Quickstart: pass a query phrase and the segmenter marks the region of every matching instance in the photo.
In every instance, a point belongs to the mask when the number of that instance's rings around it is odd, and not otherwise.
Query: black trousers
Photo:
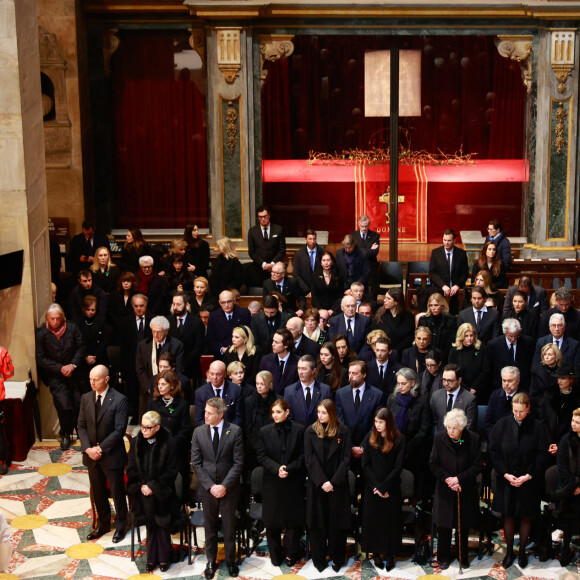
[[[344,565],[346,552],[346,543],[348,530],[344,529],[338,530],[327,530],[323,528],[315,528],[310,530],[310,539],[312,558],[314,565],[320,567],[326,565],[326,554],[336,564]]]
[[[76,426],[75,411],[75,383],[70,379],[63,377],[62,379],[58,378],[51,378],[48,383],[53,398],[53,402],[58,415],[61,430],[61,434],[72,435]]]
[[[437,534],[438,541],[437,546],[437,557],[439,562],[451,562],[451,548],[452,528],[448,528],[438,527]],[[468,543],[469,529],[462,529],[461,534],[461,553],[462,563],[467,562],[468,558]],[[459,546],[456,547],[459,551]]]
[[[171,538],[169,530],[160,527],[155,524],[149,524],[146,526],[147,532],[147,562],[152,564],[163,563],[171,563]]]
[[[282,561],[282,534],[283,528],[266,528],[266,536],[271,560],[274,565],[279,565]],[[302,528],[287,528],[284,537],[286,556],[292,558],[298,558],[300,551],[300,541],[302,533]]]
[[[93,491],[93,495],[98,516],[98,523],[99,527],[110,528],[111,513],[107,489],[107,482],[109,482],[112,497],[114,502],[116,515],[115,520],[115,525],[116,529],[124,529],[127,524],[127,511],[126,492],[124,480],[124,468],[110,469],[99,461],[97,461],[88,466],[89,476],[90,483]]]

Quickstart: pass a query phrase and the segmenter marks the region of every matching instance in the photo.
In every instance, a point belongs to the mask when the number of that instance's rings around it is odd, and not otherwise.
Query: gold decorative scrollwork
[[[226,146],[231,155],[233,155],[236,146],[238,142],[237,138],[238,132],[237,124],[236,123],[238,119],[238,114],[233,105],[233,101],[228,101],[228,108],[225,115],[226,123],[226,131],[227,137],[226,142]]]
[[[508,58],[520,64],[522,78],[528,94],[531,92],[532,76],[532,64],[531,60],[532,48],[532,36],[526,35],[517,36],[511,35],[498,35],[495,43],[498,51],[501,56]]]
[[[263,84],[267,77],[268,71],[266,65],[268,63],[277,61],[281,58],[290,56],[294,50],[293,39],[295,35],[281,35],[274,34],[270,35],[260,35],[261,76],[261,81]]]
[[[106,31],[103,35],[103,42],[102,40],[103,50],[104,70],[107,77],[111,74],[110,64],[111,58],[114,53],[118,48],[120,44],[120,40],[117,35],[118,29],[111,29]]]
[[[555,116],[557,121],[555,129],[556,138],[554,143],[555,145],[557,154],[560,155],[562,154],[562,150],[566,145],[565,140],[563,136],[565,131],[565,127],[564,123],[567,117],[563,102],[560,102]]]
[[[204,67],[205,67],[205,35],[204,30],[200,29],[189,29],[190,35],[189,40],[189,44],[192,49],[197,52],[200,57]]]

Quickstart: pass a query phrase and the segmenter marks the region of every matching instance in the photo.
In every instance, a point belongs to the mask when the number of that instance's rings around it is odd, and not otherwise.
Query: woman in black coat
[[[540,503],[545,471],[548,461],[548,443],[543,425],[530,417],[530,400],[528,395],[524,392],[515,394],[512,400],[512,416],[504,417],[497,422],[491,433],[490,454],[493,466],[496,473],[496,483],[493,501],[493,509],[503,514],[507,551],[503,562],[504,569],[509,567],[516,561],[513,548],[516,519],[520,519],[520,549],[518,557],[519,568],[526,568],[528,561],[525,551],[529,536],[532,518],[539,514]]]
[[[534,416],[538,416],[542,403],[547,392],[558,393],[558,383],[556,375],[563,362],[562,354],[558,346],[554,343],[550,342],[543,346],[541,350],[541,364],[535,365],[532,371],[532,376],[530,388],[531,409]]]
[[[209,292],[209,281],[204,277],[201,276],[195,279],[193,287],[194,289],[194,295],[190,301],[190,305],[192,314],[200,314],[198,313],[205,310],[212,312],[217,309],[218,305],[214,298]]]
[[[527,307],[527,296],[519,290],[516,290],[513,295],[511,308],[503,315],[502,320],[509,318],[513,318],[519,321],[522,328],[521,334],[529,336],[536,340],[538,337],[538,332],[540,312],[538,308],[532,308],[530,311]]]
[[[333,394],[340,388],[348,383],[348,372],[341,364],[338,352],[333,342],[325,342],[320,349],[319,356],[319,360],[317,364],[317,380],[324,384],[329,385]]]
[[[210,257],[210,248],[207,241],[199,237],[199,229],[197,225],[187,226],[184,231],[183,238],[187,244],[187,249],[184,258],[187,269],[196,278],[200,276],[207,277],[207,271],[209,267]]]
[[[363,441],[362,469],[365,480],[365,490],[363,502],[362,541],[365,552],[372,553],[375,566],[382,570],[385,566],[380,554],[385,554],[387,573],[395,566],[394,557],[401,545],[401,529],[400,520],[402,500],[401,495],[400,475],[405,454],[405,438],[395,427],[393,415],[388,408],[380,408],[375,415],[373,428]]]
[[[312,301],[312,306],[318,309],[324,309],[328,310],[330,316],[339,310],[340,306],[340,301],[343,295],[343,284],[340,278],[334,257],[328,252],[324,252],[321,257],[320,263],[316,267],[312,279],[311,291]]]
[[[143,256],[152,255],[152,249],[145,241],[141,230],[134,228],[127,230],[126,241],[123,247],[121,255],[121,260],[119,266],[123,272],[129,271],[135,273],[139,270],[139,258]]]
[[[132,501],[132,511],[137,525],[147,524],[147,572],[152,572],[159,565],[161,572],[167,571],[171,565],[171,533],[178,529],[181,521],[180,512],[180,504],[175,491],[175,481],[178,470],[178,461],[174,441],[169,432],[161,426],[161,417],[155,411],[149,411],[141,418],[141,432],[132,440],[129,453],[127,473],[127,489]]]
[[[443,364],[446,364],[449,351],[455,339],[457,325],[455,317],[449,314],[449,307],[447,302],[441,294],[435,293],[430,296],[428,302],[427,313],[419,318],[418,326],[428,327],[432,334],[430,347],[439,349],[442,356]]]
[[[425,396],[429,399],[432,393],[440,389],[444,388],[442,381],[443,367],[441,353],[437,348],[429,350],[425,357],[425,370],[420,377],[421,383],[421,394]]]
[[[253,384],[259,367],[262,356],[259,348],[255,345],[254,336],[251,330],[248,326],[238,326],[233,329],[232,334],[232,345],[223,353],[222,358],[227,367],[231,362],[238,361],[243,363],[245,368],[245,379],[248,383]]]
[[[213,295],[218,296],[222,291],[234,289],[240,290],[243,283],[243,269],[237,254],[229,237],[225,237],[217,240],[216,244],[219,255],[212,262],[212,272],[209,281],[210,287]]]
[[[480,271],[487,271],[490,273],[492,282],[496,289],[508,289],[508,282],[506,274],[506,267],[504,263],[500,258],[498,253],[496,244],[492,241],[486,241],[480,251],[479,258],[473,263],[471,281],[474,282],[477,275]]]
[[[315,566],[320,573],[327,567],[327,553],[333,563],[331,568],[337,573],[345,563],[346,543],[347,532],[351,527],[350,493],[348,475],[352,445],[350,429],[338,421],[336,406],[329,398],[319,402],[317,410],[318,420],[306,429],[304,440],[305,461],[308,475],[307,492],[307,521],[310,531],[312,558]]]
[[[259,465],[263,466],[262,497],[263,506],[262,513],[271,561],[274,566],[279,566],[283,562],[281,537],[282,529],[286,530],[284,540],[287,565],[291,567],[296,563],[300,555],[300,540],[306,517],[305,487],[306,475],[304,460],[304,426],[288,420],[290,405],[283,399],[276,399],[271,406],[271,417],[274,422],[261,428],[257,442],[257,457]]]
[[[436,479],[436,484],[432,512],[433,522],[437,525],[438,541],[438,549],[437,556],[440,569],[444,570],[449,567],[451,559],[451,537],[453,528],[459,528],[458,515],[460,520],[461,535],[459,533],[460,551],[460,565],[468,567],[468,544],[469,528],[475,526],[479,512],[479,496],[476,478],[483,469],[483,462],[478,435],[466,429],[467,419],[464,411],[460,409],[451,409],[444,418],[445,431],[438,432],[435,437],[429,463],[431,469]]]
[[[121,274],[121,270],[112,262],[110,252],[108,248],[103,245],[96,250],[93,263],[90,268],[91,272],[92,272],[93,282],[107,294],[111,294],[116,288],[117,281]]]
[[[411,346],[413,342],[415,327],[415,321],[413,315],[405,309],[405,298],[402,289],[398,288],[390,288],[385,295],[383,305],[377,312],[373,320],[372,329],[380,329],[384,331],[391,340],[393,347],[400,353]]]
[[[432,338],[431,331],[426,327],[419,326],[415,331],[415,341],[412,346],[404,350],[401,356],[400,364],[405,367],[412,368],[419,374],[426,370],[426,356],[431,347],[431,340]]]
[[[114,327],[116,331],[120,331],[122,320],[126,317],[134,314],[133,308],[131,302],[132,297],[137,293],[137,288],[138,282],[136,276],[131,272],[123,272],[117,281],[116,288],[109,297],[108,308],[108,322]],[[119,344],[120,339],[117,332],[117,336],[112,337],[115,344]]]

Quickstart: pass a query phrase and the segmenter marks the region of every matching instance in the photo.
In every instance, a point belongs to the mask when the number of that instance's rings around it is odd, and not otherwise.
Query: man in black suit
[[[68,259],[70,269],[75,273],[82,269],[87,269],[94,263],[94,256],[98,248],[104,246],[110,251],[110,246],[108,238],[104,235],[95,233],[95,225],[88,221],[84,221],[82,225],[82,233],[75,235],[70,242],[70,247]]]
[[[344,334],[347,338],[351,349],[358,352],[365,343],[367,334],[370,330],[371,322],[366,316],[362,316],[356,312],[356,301],[354,297],[348,295],[343,297],[341,304],[342,313],[332,317],[330,323],[329,340],[338,334]]]
[[[357,246],[352,235],[346,235],[342,241],[343,248],[339,249],[336,253],[336,263],[339,274],[343,284],[343,290],[347,290],[353,282],[361,282],[366,288],[370,271],[370,263],[366,253]]]
[[[309,229],[306,232],[306,245],[298,249],[294,257],[293,264],[293,276],[299,283],[305,294],[308,294],[311,290],[313,274],[316,267],[320,264],[320,260],[324,250],[317,243],[317,235],[315,230]]]
[[[267,354],[272,351],[272,341],[275,331],[281,328],[285,328],[287,322],[292,316],[287,312],[280,312],[279,307],[279,301],[277,297],[273,295],[268,295],[263,298],[263,311],[252,316],[251,321],[250,328],[254,336],[254,344],[260,347],[262,353]]]
[[[294,312],[297,316],[301,316],[306,307],[305,293],[297,280],[286,276],[286,268],[283,262],[277,262],[271,270],[271,278],[263,282],[263,296],[276,292],[280,293],[287,300],[283,310]]]
[[[487,434],[488,440],[490,440],[491,431],[498,420],[512,414],[512,400],[514,395],[518,392],[520,381],[520,372],[518,368],[514,366],[505,366],[501,371],[502,388],[493,391],[488,402],[485,420],[485,427]]]
[[[443,233],[443,246],[433,250],[431,254],[429,266],[429,273],[432,283],[430,293],[438,292],[450,299],[450,312],[455,315],[458,310],[458,303],[457,294],[458,290],[464,288],[469,274],[467,255],[464,250],[455,246],[455,240],[456,236],[454,230],[448,229]]]
[[[522,276],[519,281],[519,285],[510,286],[507,291],[503,307],[503,313],[505,314],[511,309],[513,297],[516,290],[523,292],[527,298],[527,309],[531,311],[536,308],[540,314],[549,309],[549,303],[546,294],[546,290],[540,286],[532,284],[532,279],[528,276]]]
[[[174,337],[168,336],[170,324],[168,320],[162,316],[157,316],[151,320],[150,325],[153,338],[144,340],[138,344],[136,354],[136,371],[140,386],[139,419],[147,411],[150,394],[151,378],[158,373],[158,364],[160,355],[166,352],[172,352],[176,358],[176,368],[182,369],[184,352],[183,343]]]
[[[374,347],[374,352],[375,358],[367,362],[368,368],[367,379],[369,383],[383,392],[385,402],[392,393],[396,385],[396,372],[403,367],[395,361],[388,360],[392,352],[390,340],[389,338],[378,337],[375,342]]]
[[[520,370],[519,385],[522,391],[529,392],[531,380],[531,368],[535,347],[535,341],[530,337],[521,334],[521,326],[518,320],[509,318],[502,321],[503,335],[489,341],[487,345],[487,354],[490,365],[492,389],[499,389],[502,385],[502,368],[510,366],[516,367]]]
[[[243,414],[244,408],[243,393],[240,387],[236,384],[227,380],[226,375],[226,365],[221,361],[213,361],[208,369],[207,376],[208,382],[204,385],[200,386],[195,392],[195,426],[203,425],[204,419],[203,415],[206,402],[213,397],[220,397],[225,401],[227,409],[226,414],[226,420],[239,426],[243,426]]]
[[[277,330],[274,334],[272,342],[272,353],[263,357],[260,363],[259,371],[266,370],[272,374],[273,378],[273,391],[277,394],[282,394],[287,386],[297,381],[298,377],[297,371],[298,357],[293,353],[294,341],[291,333],[285,327]]]
[[[357,246],[367,254],[370,266],[370,272],[368,280],[368,285],[370,294],[374,300],[379,293],[379,271],[378,256],[380,249],[380,234],[369,229],[370,223],[370,218],[364,214],[359,217],[359,229],[350,234],[354,239]]]
[[[235,327],[243,325],[250,326],[252,317],[247,309],[235,305],[234,297],[231,291],[227,290],[221,292],[219,296],[219,301],[220,309],[214,311],[210,315],[207,327],[206,340],[207,351],[218,359],[232,343],[232,332]]]
[[[492,339],[501,334],[500,318],[499,312],[493,309],[489,309],[484,305],[488,295],[483,287],[478,286],[473,288],[471,295],[471,302],[472,306],[461,311],[458,316],[457,323],[458,328],[462,323],[470,323],[475,327],[477,336],[483,344],[486,344]]]
[[[309,355],[304,355],[299,360],[297,366],[299,381],[288,386],[284,390],[283,397],[288,403],[290,407],[290,419],[305,426],[312,425],[317,419],[317,408],[320,401],[332,398],[331,390],[329,386],[316,380],[317,373],[315,358]]]
[[[307,337],[303,334],[304,328],[304,321],[298,317],[293,317],[287,321],[286,328],[291,332],[294,342],[294,352],[299,358],[305,355],[311,355],[315,360],[318,356],[320,346],[318,343]]]
[[[286,244],[284,232],[281,226],[270,223],[270,210],[265,206],[260,206],[257,210],[257,214],[259,225],[252,226],[248,233],[248,253],[253,262],[246,272],[246,286],[262,286],[263,282],[268,278],[275,263],[283,260],[286,252]]]
[[[108,297],[106,293],[94,283],[91,270],[83,269],[78,274],[77,283],[70,293],[69,302],[69,315],[71,319],[76,319],[82,315],[83,301],[86,296],[94,296],[97,300],[97,314],[106,317],[108,309]]]
[[[532,370],[537,365],[541,364],[541,351],[544,346],[549,343],[554,343],[559,347],[564,361],[573,365],[576,374],[580,374],[580,344],[576,339],[565,337],[566,322],[563,314],[559,313],[555,313],[550,316],[549,327],[551,333],[538,339],[533,358]]]
[[[563,315],[565,320],[566,325],[564,337],[568,338],[572,338],[576,340],[580,340],[580,312],[573,307],[573,296],[570,290],[564,286],[555,291],[556,306],[544,312],[540,317],[539,328],[538,332],[539,336],[544,336],[548,334],[549,330],[549,322],[552,314],[559,313]]]
[[[128,421],[128,402],[127,398],[109,386],[109,371],[103,364],[91,369],[90,380],[92,391],[82,396],[77,429],[83,455],[83,463],[88,469],[90,482],[98,517],[97,527],[87,536],[87,540],[94,540],[109,532],[111,525],[111,512],[108,498],[107,481],[110,487],[115,507],[115,531],[112,541],[118,544],[125,536],[125,530],[127,523],[127,514],[126,493],[124,481],[124,469],[127,462],[127,455],[123,439]]]
[[[230,577],[237,577],[239,573],[235,552],[235,514],[241,491],[240,477],[242,472],[244,454],[242,429],[224,419],[227,407],[223,399],[215,397],[205,402],[204,415],[204,424],[194,430],[191,447],[191,462],[198,480],[198,488],[203,505],[205,538],[207,564],[203,576],[208,580],[213,578],[217,570],[218,531],[220,526],[219,517],[221,511],[226,562]]]
[[[178,370],[186,375],[191,379],[197,381],[201,378],[200,357],[204,352],[205,348],[205,330],[203,324],[198,316],[191,314],[188,295],[184,292],[178,292],[173,297],[172,302],[171,313],[169,317],[170,326],[169,335],[181,341],[184,346],[183,368]]]

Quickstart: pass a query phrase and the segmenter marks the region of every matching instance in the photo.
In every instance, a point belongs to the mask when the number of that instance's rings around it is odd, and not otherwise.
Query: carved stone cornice
[[[293,40],[294,35],[271,34],[269,35],[260,35],[261,76],[262,83],[266,80],[268,72],[267,67],[267,63],[274,62],[281,58],[290,56],[294,50]]]
[[[499,35],[495,41],[496,47],[500,55],[520,63],[522,78],[528,94],[531,92],[532,74],[532,65],[531,61],[532,47],[532,35]]]
[[[202,62],[203,67],[205,67],[205,31],[202,29],[188,29],[190,33],[189,42],[191,48],[198,53]]]
[[[222,72],[227,83],[232,84],[236,79],[241,68],[241,51],[240,34],[241,28],[237,27],[217,27],[217,61],[219,70]]]
[[[104,70],[107,77],[111,75],[110,64],[111,58],[114,53],[118,48],[120,44],[120,40],[117,35],[118,29],[111,29],[104,32],[103,37],[103,52]]]
[[[559,83],[557,89],[560,94],[566,93],[566,87],[567,79],[574,67],[575,42],[576,30],[554,30],[551,34],[551,65],[554,72]]]

